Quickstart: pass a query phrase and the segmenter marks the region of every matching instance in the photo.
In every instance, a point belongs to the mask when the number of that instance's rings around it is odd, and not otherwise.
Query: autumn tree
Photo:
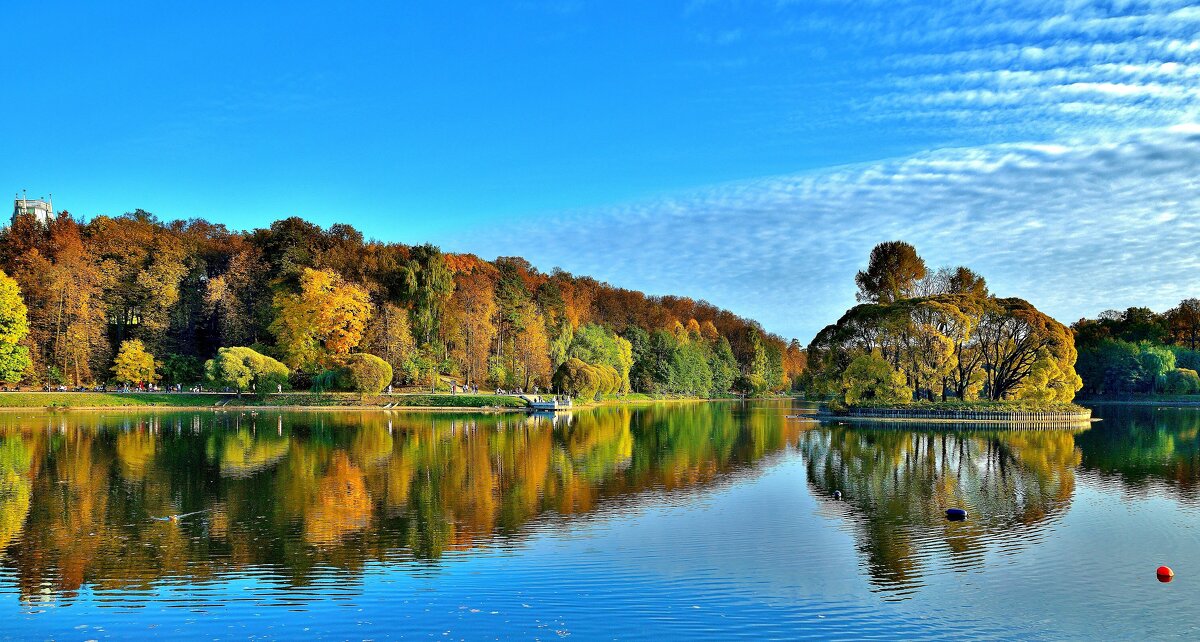
[[[147,351],[142,341],[135,339],[122,341],[112,369],[115,381],[123,383],[136,384],[155,383],[158,379],[156,369],[157,365],[152,354]]]
[[[459,271],[454,278],[455,285],[448,306],[448,316],[454,329],[452,341],[464,370],[465,379],[468,384],[475,383],[486,376],[488,359],[496,333],[494,320],[496,313],[495,283],[497,274],[493,267],[477,259],[469,264],[460,264]]]
[[[416,365],[416,344],[411,332],[408,311],[397,305],[392,303],[385,303],[377,307],[377,313],[372,316],[366,328],[363,343],[369,352],[380,357],[390,365],[396,375],[410,381],[415,381],[420,374]]]
[[[28,333],[27,309],[16,281],[0,271],[0,381],[11,383],[19,382],[30,363],[29,352],[26,346],[20,344]]]
[[[1184,346],[1193,351],[1200,348],[1200,299],[1194,298],[1182,300],[1179,305],[1166,313],[1165,319],[1171,341],[1180,346]]]
[[[555,269],[547,275],[519,256],[486,261],[470,255],[443,255],[437,248],[370,241],[349,225],[337,224],[325,229],[294,217],[243,234],[200,219],[164,222],[139,209],[119,217],[97,216],[85,225],[62,213],[47,223],[22,215],[0,233],[0,268],[16,280],[26,304],[29,331],[21,343],[30,350],[27,374],[57,382],[89,383],[109,371],[116,348],[129,339],[139,339],[147,352],[163,357],[159,373],[178,383],[195,380],[205,359],[216,358],[219,347],[244,346],[277,354],[309,376],[355,350],[378,355],[405,381],[445,375],[507,387],[527,387],[546,382],[566,358],[580,328],[591,325],[614,337],[638,337],[643,365],[631,354],[629,387],[666,392],[698,391],[711,375],[712,391],[728,391],[731,364],[740,382],[757,375],[761,391],[780,389],[797,370],[798,351],[752,322],[702,301],[682,296],[651,296]],[[620,380],[625,380],[623,363],[609,359]]]
[[[172,309],[180,297],[180,283],[188,271],[186,263],[187,254],[179,238],[165,229],[150,213],[138,211],[115,219],[102,216],[92,220],[85,229],[85,241],[97,260],[109,325],[116,344],[135,336],[149,345],[152,350],[164,348]]]
[[[875,289],[881,302],[856,305],[836,322],[820,331],[810,344],[807,353],[814,391],[827,393],[846,392],[844,374],[859,356],[874,355],[905,376],[905,385],[923,399],[945,398],[950,395],[966,400],[982,395],[994,401],[1019,397],[1048,401],[1070,401],[1082,384],[1075,368],[1077,358],[1072,331],[1024,301],[1016,298],[997,299],[988,295],[982,279],[966,268],[945,271],[944,293],[913,298],[904,287]],[[878,269],[870,279],[859,278],[859,285],[887,282]],[[872,265],[888,263],[872,253]],[[871,365],[862,360],[859,369]],[[905,250],[891,254],[910,254]]]
[[[300,276],[299,293],[280,292],[275,295],[276,317],[270,328],[275,337],[284,362],[293,368],[305,371],[311,371],[332,357],[348,354],[361,342],[365,328],[371,314],[371,305],[367,293],[360,287],[345,283],[339,275],[330,271],[305,268]]]
[[[1040,359],[1054,362],[1053,374],[1043,385],[1070,390],[1070,394],[1061,393],[1058,399],[1069,401],[1082,384],[1074,370],[1077,354],[1070,330],[1020,298],[998,299],[984,311],[976,331],[980,347],[983,352],[982,365],[985,375],[985,391],[990,399],[999,400],[1007,398],[1018,390]]]

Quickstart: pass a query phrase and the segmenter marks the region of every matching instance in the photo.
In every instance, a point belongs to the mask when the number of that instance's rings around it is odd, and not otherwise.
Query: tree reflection
[[[1127,492],[1146,493],[1152,490],[1161,490],[1190,505],[1200,504],[1200,408],[1192,407],[1171,408],[1142,405],[1100,405],[1093,413],[1103,420],[1079,439],[1083,452],[1083,468],[1099,472],[1106,479],[1119,481]]]
[[[15,568],[25,599],[70,597],[87,582],[99,590],[149,586],[155,580],[170,576],[200,579],[250,567],[281,575],[290,586],[308,584],[322,565],[357,572],[369,561],[434,563],[448,551],[516,545],[535,522],[549,525],[593,513],[612,501],[634,501],[642,493],[703,487],[798,440],[798,428],[774,413],[743,413],[730,403],[600,408],[550,420],[522,415],[382,413],[373,412],[76,414],[36,417],[0,416],[0,528],[6,565]]]
[[[981,565],[983,551],[991,546],[1009,553],[1037,541],[1039,524],[1064,511],[1071,499],[1075,484],[1074,469],[1081,459],[1071,431],[1009,431],[1005,432],[915,431],[880,428],[832,426],[828,430],[810,431],[801,436],[800,449],[805,456],[808,480],[818,495],[830,501],[835,491],[841,491],[848,505],[870,578],[877,588],[903,596],[919,585],[929,556],[936,551],[947,551],[956,569]],[[944,510],[951,507],[966,507],[972,518],[964,522],[946,522]]]

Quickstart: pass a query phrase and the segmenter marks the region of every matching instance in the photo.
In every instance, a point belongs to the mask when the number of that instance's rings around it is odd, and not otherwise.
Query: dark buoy
[[[842,498],[842,494],[840,490],[835,490],[833,493],[833,497],[835,500],[839,500]]]
[[[1167,566],[1159,566],[1156,572],[1157,577],[1160,582],[1166,583],[1172,581],[1174,574],[1173,570]]]
[[[955,521],[960,521],[965,520],[967,514],[965,510],[960,508],[951,508],[946,510],[946,516],[948,520]]]

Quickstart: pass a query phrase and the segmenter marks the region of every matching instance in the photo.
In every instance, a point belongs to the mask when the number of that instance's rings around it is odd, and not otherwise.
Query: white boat
[[[572,402],[569,396],[545,398],[536,397],[526,398],[531,409],[535,411],[563,411],[572,409]]]

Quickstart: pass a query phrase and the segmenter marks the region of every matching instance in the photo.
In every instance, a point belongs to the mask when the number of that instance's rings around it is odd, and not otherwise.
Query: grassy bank
[[[16,392],[12,393],[0,393],[0,408],[87,408],[177,406],[211,406],[226,397],[217,395],[157,393],[69,393]]]
[[[277,408],[298,407],[339,407],[352,408],[392,406],[396,408],[519,409],[527,407],[526,401],[513,396],[485,394],[448,394],[408,393],[388,395],[361,395],[354,393],[330,393],[290,392],[264,395],[212,393],[195,394],[191,393],[133,392],[125,393],[71,392],[0,392],[0,408],[73,408],[77,409],[135,407],[194,408],[233,407],[272,407]],[[714,401],[695,397],[631,393],[623,395],[607,395],[599,402],[586,403],[576,400],[579,407],[602,405]]]
[[[527,405],[523,400],[508,396],[484,395],[440,395],[418,394],[363,396],[351,393],[289,393],[264,395],[206,394],[172,393],[62,393],[21,392],[17,393],[0,393],[0,408],[86,408],[163,407],[198,408],[247,406],[256,407],[380,407],[393,403],[394,407],[435,408],[522,408]]]

